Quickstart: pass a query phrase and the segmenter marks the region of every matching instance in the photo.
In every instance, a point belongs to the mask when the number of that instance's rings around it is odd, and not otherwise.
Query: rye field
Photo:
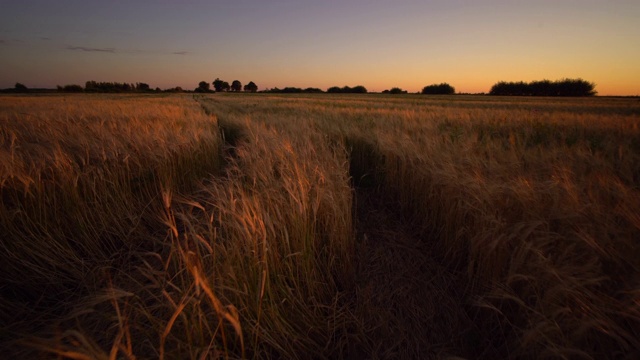
[[[173,95],[83,95],[1,96],[0,104],[0,356],[8,358],[129,359],[283,358],[294,359],[562,358],[567,359],[640,359],[640,103],[639,99],[392,95],[177,94]]]

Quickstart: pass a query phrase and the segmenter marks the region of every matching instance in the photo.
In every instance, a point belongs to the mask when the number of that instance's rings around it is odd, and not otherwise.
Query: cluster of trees
[[[382,91],[382,94],[393,94],[391,95],[400,94],[406,94],[409,92],[406,90],[404,90],[398,87],[393,87],[393,88]]]
[[[435,84],[429,85],[424,87],[421,92],[422,94],[437,95],[451,95],[455,94],[455,88],[447,83],[442,83],[440,84]]]
[[[182,87],[178,86],[177,87],[165,89],[164,92],[182,92],[184,91]]]
[[[198,87],[194,89],[194,92],[201,93],[208,93],[213,92],[209,83],[205,81],[201,81],[198,86]]]
[[[564,79],[555,81],[546,80],[527,82],[499,82],[493,85],[489,93],[491,95],[524,96],[591,96],[596,95],[595,84],[581,79]],[[149,84],[140,82],[136,83],[101,82],[87,81],[84,88],[80,85],[72,84],[57,87],[58,92],[108,92],[112,93],[133,92],[161,92],[160,88],[151,89]],[[243,86],[239,80],[234,80],[231,84],[218,78],[211,83],[202,80],[193,91],[200,93],[229,92],[258,92],[258,86],[252,81]],[[421,94],[443,94],[448,95],[455,94],[455,88],[447,83],[427,85],[422,89]],[[334,86],[327,89],[326,93],[347,94],[364,94],[369,92],[362,84],[353,87],[345,86]],[[262,91],[269,93],[323,93],[324,91],[318,88],[309,87],[304,89],[295,87],[287,87],[281,89],[275,88]],[[23,83],[16,83],[14,88],[0,91],[5,92],[50,92],[50,89],[28,89]],[[406,94],[407,91],[397,87],[382,91],[383,94]],[[184,92],[181,86],[164,90],[166,92]]]
[[[552,81],[548,80],[534,81],[529,83],[523,82],[506,82],[502,81],[493,85],[489,93],[491,95],[522,96],[592,96],[596,94],[595,88],[595,84],[581,79],[564,79],[562,80]]]
[[[87,92],[146,92],[153,91],[148,84],[139,82],[134,84],[113,82],[105,82],[87,81],[85,84],[84,91]],[[74,87],[78,85],[68,85],[62,88],[71,86]]]
[[[267,93],[324,93],[325,91],[319,88],[309,87],[304,89],[296,87],[286,87],[282,89],[276,87],[274,88],[261,91]],[[359,85],[354,87],[344,86],[342,87],[334,86],[327,89],[325,93],[348,94],[361,94],[369,92],[364,86]]]
[[[318,88],[314,88],[310,87],[305,89],[293,87],[286,87],[282,89],[280,89],[276,87],[277,88],[268,89],[263,91],[263,92],[268,93],[323,93],[324,91]]]
[[[60,92],[71,92],[76,93],[85,91],[83,90],[85,89],[81,86],[76,84],[72,84],[63,86],[58,85],[56,89]]]
[[[16,82],[13,88],[0,89],[0,93],[42,93],[51,92],[51,90],[50,89],[40,88],[29,88],[25,85],[22,83]]]
[[[235,80],[230,84],[226,81],[216,78],[212,83],[214,89],[212,90],[210,89],[209,84],[204,81],[200,82],[199,87],[194,91],[199,92],[220,92],[227,91],[238,92],[242,91],[249,92],[257,92],[258,87],[252,80],[247,84],[243,86],[239,80]]]
[[[341,94],[348,93],[359,94],[366,93],[368,92],[366,88],[362,85],[358,85],[354,87],[344,86],[341,88],[337,86],[334,86],[327,89],[327,93],[343,93]]]

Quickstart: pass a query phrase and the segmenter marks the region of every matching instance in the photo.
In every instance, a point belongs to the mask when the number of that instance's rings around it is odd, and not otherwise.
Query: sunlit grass
[[[71,358],[147,357],[156,358],[244,357],[275,358],[410,356],[413,352],[386,352],[369,336],[385,325],[384,318],[403,309],[370,310],[371,302],[361,301],[360,277],[368,275],[359,258],[363,245],[356,235],[357,187],[366,187],[402,220],[430,251],[421,256],[444,268],[458,284],[460,309],[445,303],[436,305],[471,319],[481,338],[454,339],[424,357],[451,355],[522,358],[635,356],[639,348],[640,305],[640,217],[640,104],[624,99],[556,99],[534,98],[325,95],[286,96],[217,94],[198,97],[57,96],[0,98],[0,164],[3,298],[0,304],[2,331],[17,354],[49,353]],[[404,334],[397,332],[384,342],[402,344]],[[451,321],[450,333],[463,333],[462,322]],[[392,287],[377,300],[398,292]],[[440,328],[447,325],[425,323],[424,327]],[[466,344],[464,349],[451,349],[452,344]]]

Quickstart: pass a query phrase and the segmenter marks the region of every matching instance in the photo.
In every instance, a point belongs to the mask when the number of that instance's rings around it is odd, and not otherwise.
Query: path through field
[[[357,140],[351,144],[350,172],[355,199],[353,206],[356,230],[356,283],[354,288],[346,290],[347,307],[359,325],[354,333],[347,333],[345,338],[333,339],[338,349],[348,340],[347,352],[337,356],[352,359],[407,359],[480,358],[489,356],[482,351],[487,348],[485,339],[467,313],[468,307],[462,275],[453,273],[431,250],[431,242],[419,234],[383,196],[384,190],[373,184],[378,181],[369,175],[376,172],[378,158],[374,153],[370,144]],[[242,131],[232,122],[224,121],[221,126],[228,147],[227,156],[234,157],[235,141],[242,136]],[[210,107],[222,114],[247,111],[239,108],[230,108],[223,111]]]
[[[455,276],[432,256],[428,239],[421,239],[397,213],[382,201],[372,188],[357,188],[356,193],[357,233],[360,246],[357,252],[359,256],[356,292],[356,313],[367,325],[369,343],[366,349],[355,349],[354,353],[364,358],[391,358],[412,359],[460,357],[476,357],[482,354],[470,354],[466,349],[473,348],[478,338],[477,333],[463,306],[463,294]]]

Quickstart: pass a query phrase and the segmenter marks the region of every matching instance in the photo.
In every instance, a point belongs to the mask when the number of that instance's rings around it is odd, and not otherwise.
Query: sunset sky
[[[530,1],[508,0],[369,0],[236,0],[232,1],[70,0],[0,0],[0,88],[13,87],[17,81],[29,87],[51,87],[68,84],[84,84],[87,80],[148,83],[154,88],[182,87],[193,90],[201,79],[210,82],[218,77],[229,82],[238,78],[243,84],[253,81],[262,89],[276,87],[319,87],[364,85],[371,92],[397,87],[414,92],[429,84],[447,82],[461,92],[487,92],[496,81],[526,81],[546,79],[579,78],[594,82],[600,95],[640,95],[640,0],[540,0]]]

